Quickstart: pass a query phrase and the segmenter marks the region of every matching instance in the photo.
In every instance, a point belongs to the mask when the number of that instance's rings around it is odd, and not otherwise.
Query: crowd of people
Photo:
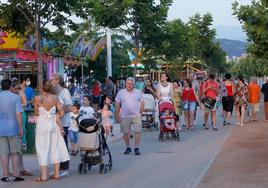
[[[248,84],[241,75],[234,79],[231,74],[226,73],[222,79],[216,79],[215,74],[210,74],[207,78],[188,78],[184,80],[175,80],[171,81],[166,73],[162,73],[158,84],[150,79],[139,78],[137,81],[131,77],[114,81],[110,76],[102,85],[98,80],[93,81],[92,90],[84,92],[81,98],[77,97],[79,90],[73,82],[67,89],[62,75],[54,74],[50,80],[45,80],[42,86],[42,90],[36,97],[30,87],[30,80],[23,77],[11,80],[6,79],[1,82],[0,103],[0,154],[3,171],[1,181],[5,182],[16,181],[23,181],[25,175],[32,176],[32,173],[24,169],[22,153],[23,146],[27,145],[26,136],[26,111],[33,109],[37,119],[35,138],[37,157],[40,168],[40,176],[34,180],[43,182],[69,175],[69,153],[74,156],[80,151],[77,144],[79,131],[77,117],[88,118],[100,118],[105,131],[106,139],[113,136],[113,121],[120,123],[120,128],[126,148],[124,154],[130,154],[132,150],[130,139],[132,133],[134,137],[134,155],[141,155],[140,147],[142,128],[142,115],[145,105],[143,94],[151,94],[156,101],[164,100],[173,101],[175,112],[166,111],[165,116],[176,115],[176,126],[180,131],[184,125],[187,130],[193,130],[198,108],[203,112],[203,121],[198,123],[202,124],[205,130],[209,130],[209,113],[211,117],[212,130],[217,131],[219,127],[217,119],[216,111],[222,108],[223,126],[229,126],[233,124],[231,120],[234,110],[236,115],[235,125],[244,126],[246,112],[250,112],[250,121],[258,121],[257,114],[260,110],[261,92],[264,97],[264,104],[265,120],[268,120],[268,77],[262,86],[258,85],[258,78],[252,78]],[[48,164],[54,164],[53,173],[48,173]],[[11,158],[13,169],[12,173],[9,169],[9,162]],[[170,121],[165,126],[171,126]],[[70,143],[70,152],[68,140]]]

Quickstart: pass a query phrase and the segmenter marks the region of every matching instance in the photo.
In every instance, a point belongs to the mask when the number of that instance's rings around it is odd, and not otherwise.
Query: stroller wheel
[[[83,164],[83,171],[82,169],[83,174],[86,174],[87,172],[88,165],[84,163]]]
[[[177,141],[180,141],[180,135],[178,131],[177,132]]]
[[[83,169],[83,164],[82,163],[78,165],[78,173],[81,174]]]
[[[112,170],[112,162],[109,162],[108,166],[110,171]]]
[[[104,169],[104,164],[102,162],[99,166],[99,173],[102,174]]]
[[[105,164],[104,166],[103,173],[106,174],[109,168],[108,164]]]

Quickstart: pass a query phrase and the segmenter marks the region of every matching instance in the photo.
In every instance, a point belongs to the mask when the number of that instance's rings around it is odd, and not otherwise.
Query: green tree
[[[34,32],[36,37],[36,45],[35,45],[38,56],[38,85],[40,89],[43,79],[42,58],[40,50],[40,46],[41,30],[44,29],[47,24],[50,23],[55,26],[60,27],[66,25],[71,28],[74,29],[76,25],[73,23],[69,17],[76,11],[79,11],[82,0],[73,1],[73,0],[58,1],[52,0],[8,0],[7,3],[0,3],[0,16],[1,24],[0,29],[8,31],[14,31],[18,33],[23,35],[27,32]]]
[[[161,26],[166,23],[168,9],[172,2],[172,0],[161,0],[159,4],[156,4],[154,0],[121,0],[123,1],[109,0],[104,1],[102,0],[86,0],[85,10],[87,9],[86,13],[91,14],[97,24],[104,27],[115,28],[119,28],[121,32],[128,35],[132,38],[134,45],[134,50],[137,58],[135,62],[134,75],[136,75],[136,66],[138,62],[142,60],[141,51],[145,49],[155,45],[160,39],[156,40],[159,35],[158,34],[161,30]]]
[[[252,4],[248,5],[239,5],[238,1],[233,4],[233,8],[234,14],[243,25],[243,29],[247,32],[248,40],[249,44],[247,50],[249,54],[251,54],[252,58],[255,58],[255,61],[262,62],[263,62],[263,66],[267,66],[268,64],[268,39],[267,41],[268,35],[268,21],[267,16],[268,18],[267,0],[263,0],[261,1],[252,1]]]

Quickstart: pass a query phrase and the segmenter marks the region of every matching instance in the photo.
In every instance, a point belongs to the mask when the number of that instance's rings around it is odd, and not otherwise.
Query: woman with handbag
[[[182,110],[183,108],[185,118],[184,119],[186,126],[186,128],[191,130],[193,126],[193,124],[195,113],[197,102],[200,106],[200,103],[197,95],[192,87],[192,84],[189,79],[187,79],[183,82],[182,99]]]
[[[213,130],[216,131],[218,130],[216,126],[216,99],[218,95],[219,91],[219,85],[217,81],[215,79],[215,75],[210,73],[209,78],[206,82],[203,83],[202,87],[203,97],[202,101],[204,106],[204,124],[205,129],[209,129],[208,125],[207,125],[209,113],[211,113],[212,123]]]

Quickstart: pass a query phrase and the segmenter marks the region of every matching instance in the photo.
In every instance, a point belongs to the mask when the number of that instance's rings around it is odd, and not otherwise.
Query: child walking
[[[109,106],[109,111],[111,111],[112,115],[110,117],[111,120],[110,131],[111,136],[114,136],[113,131],[113,123],[112,123],[114,119],[115,108],[113,104],[112,105],[113,101],[112,97],[108,96],[107,95],[104,102],[106,103],[104,104]]]
[[[102,110],[99,110],[98,113],[101,113],[102,123],[103,127],[105,131],[105,135],[106,139],[107,139],[110,133],[111,121],[110,116],[112,116],[112,112],[110,110],[110,105],[105,104]]]
[[[78,152],[78,144],[77,146],[78,138],[78,132],[79,128],[77,122],[77,118],[79,114],[80,106],[80,104],[76,103],[74,104],[73,104],[72,108],[72,112],[70,113],[71,117],[71,125],[69,129],[69,136],[71,144],[71,155],[75,157]]]

